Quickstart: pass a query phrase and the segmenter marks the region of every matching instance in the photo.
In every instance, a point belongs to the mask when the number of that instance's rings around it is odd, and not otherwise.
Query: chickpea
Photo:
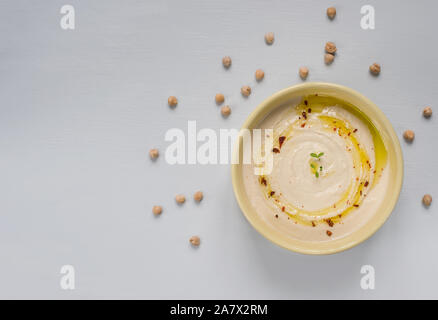
[[[307,67],[300,67],[299,70],[299,74],[302,80],[304,80],[308,77],[309,71]]]
[[[265,40],[266,44],[271,45],[273,44],[274,40],[274,34],[273,32],[269,32],[265,34]]]
[[[175,199],[178,204],[183,204],[186,200],[185,196],[181,194],[179,194],[175,196]]]
[[[331,54],[335,54],[335,53],[337,50],[336,45],[332,42],[327,42],[325,46],[325,50],[326,52]]]
[[[189,239],[189,243],[190,242],[192,246],[198,247],[200,244],[200,240],[199,236],[193,236]]]
[[[244,85],[241,89],[241,94],[246,97],[248,97],[251,93],[251,89],[250,87],[245,85],[245,87]]]
[[[324,56],[324,58],[325,64],[329,65],[330,64],[334,61],[334,55],[329,53],[326,53]]]
[[[224,117],[228,117],[231,113],[231,109],[227,104],[225,107],[224,105],[221,109],[221,113]]]
[[[158,149],[151,149],[149,152],[150,158],[153,160],[157,159],[159,155],[159,153]]]
[[[255,76],[257,81],[259,81],[263,80],[264,76],[264,71],[260,69],[258,69],[257,71],[256,69]]]
[[[432,201],[432,196],[429,194],[425,194],[422,200],[422,201],[425,206],[428,207],[431,205]]]
[[[197,203],[198,202],[202,201],[203,197],[203,193],[201,191],[197,191],[194,195],[194,199]]]
[[[177,105],[178,101],[176,97],[174,96],[170,96],[168,99],[168,105],[171,107],[175,107]]]
[[[372,64],[369,68],[370,72],[374,75],[376,76],[380,74],[381,70],[381,66],[377,63]]]
[[[155,216],[161,215],[162,211],[162,207],[157,205],[155,205],[154,207],[153,205],[152,211]]]
[[[225,99],[223,94],[219,93],[217,94],[216,94],[215,98],[216,104],[220,105],[221,104],[223,103]]]
[[[332,7],[329,7],[327,10],[327,15],[329,18],[329,19],[333,20],[335,18],[336,14],[336,8]]]
[[[423,116],[426,118],[430,118],[432,115],[432,108],[428,106],[429,107],[424,108],[423,112]]]
[[[231,66],[232,62],[231,58],[229,56],[225,56],[224,58],[223,56],[222,62],[224,67],[227,69]]]
[[[408,142],[412,142],[413,141],[415,137],[415,133],[411,130],[406,130],[403,134],[404,139]]]

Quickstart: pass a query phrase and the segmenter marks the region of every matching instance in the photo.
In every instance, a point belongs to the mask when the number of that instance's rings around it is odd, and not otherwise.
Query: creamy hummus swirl
[[[296,106],[292,108],[287,116],[277,122],[274,127],[273,168],[271,174],[258,177],[261,191],[266,199],[277,212],[282,212],[295,221],[305,225],[314,226],[321,223],[327,223],[332,226],[360,206],[376,182],[386,163],[386,149],[379,134],[370,121],[355,108],[332,98],[314,95],[306,97]]]

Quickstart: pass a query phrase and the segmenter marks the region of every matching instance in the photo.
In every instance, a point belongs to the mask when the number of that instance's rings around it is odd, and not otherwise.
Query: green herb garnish
[[[313,170],[312,171],[315,175],[316,178],[319,178],[319,174],[320,175],[316,166],[312,161],[310,164],[310,165]],[[320,159],[324,154],[324,152],[319,152],[321,153],[312,153],[309,155],[319,161]],[[319,171],[322,172],[323,168],[322,166],[319,166]]]
[[[322,152],[318,154],[314,153],[312,153],[309,155],[317,159],[321,159],[319,158],[322,157],[324,154],[324,152]]]
[[[319,173],[317,169],[317,165],[316,167],[314,163],[310,163],[310,167],[312,168],[312,173],[315,174],[316,179],[317,178],[319,178]],[[322,167],[320,165],[320,171],[322,171]]]

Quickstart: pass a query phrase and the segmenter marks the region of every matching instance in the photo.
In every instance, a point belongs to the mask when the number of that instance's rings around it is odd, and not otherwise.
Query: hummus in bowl
[[[265,101],[249,116],[242,129],[250,132],[251,162],[242,161],[247,144],[242,133],[235,148],[235,159],[239,159],[239,163],[232,166],[233,187],[240,206],[247,219],[262,235],[281,246],[294,251],[311,254],[326,254],[341,251],[356,245],[370,236],[383,224],[395,206],[402,185],[403,165],[401,149],[396,135],[390,123],[377,106],[360,94],[346,87],[325,83],[307,83],[282,90]],[[254,138],[257,131],[260,135],[259,139]],[[255,140],[261,141],[257,146]]]

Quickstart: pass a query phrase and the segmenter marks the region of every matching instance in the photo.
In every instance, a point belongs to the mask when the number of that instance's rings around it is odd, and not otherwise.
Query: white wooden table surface
[[[67,2],[57,1],[1,1],[0,6],[0,242],[0,298],[275,298],[437,298],[438,242],[438,215],[436,203],[427,210],[420,204],[423,193],[430,193],[438,199],[438,123],[435,115],[427,121],[421,115],[422,108],[430,104],[438,115],[437,1],[276,1],[246,0],[90,1],[68,0],[75,10],[75,30],[62,30],[60,9]],[[376,103],[390,119],[399,136],[408,128],[416,132],[416,140],[411,146],[401,140],[405,161],[405,180],[399,203],[387,223],[368,241],[346,252],[329,256],[306,256],[288,252],[268,242],[248,224],[239,210],[232,191],[229,165],[170,166],[161,158],[155,164],[148,160],[148,148],[155,147],[165,151],[164,133],[171,128],[186,129],[188,120],[196,120],[199,128],[238,128],[259,103],[278,90],[300,82],[297,71],[302,64],[310,68],[309,81],[327,81],[342,84],[358,90]],[[361,290],[361,265],[371,265],[375,268],[376,286],[374,290]],[[362,5],[373,5],[375,9],[375,30],[363,30],[360,26]],[[75,267],[75,290],[62,290],[60,269],[64,264]],[[322,61],[325,41],[334,41],[339,49],[335,63],[327,68]],[[216,92],[223,92],[232,109],[231,117],[223,120],[213,99]],[[376,61],[382,65],[382,74],[375,79],[368,72],[368,66]],[[194,251],[187,242],[191,234],[200,234],[203,243]],[[239,91],[243,84],[252,85],[254,94],[243,100]],[[198,189],[204,190],[205,200],[198,206],[190,197]],[[328,21],[324,11],[333,4],[338,12],[335,21]],[[180,105],[173,111],[167,107],[168,95],[178,96]],[[179,208],[174,201],[175,193],[185,193],[189,201]],[[264,44],[263,35],[269,31],[275,32],[275,42],[271,47]],[[225,72],[220,61],[226,54],[233,58],[232,68]],[[258,85],[253,79],[256,68],[265,70],[265,80]],[[159,203],[165,210],[159,219],[154,218],[150,208]]]

